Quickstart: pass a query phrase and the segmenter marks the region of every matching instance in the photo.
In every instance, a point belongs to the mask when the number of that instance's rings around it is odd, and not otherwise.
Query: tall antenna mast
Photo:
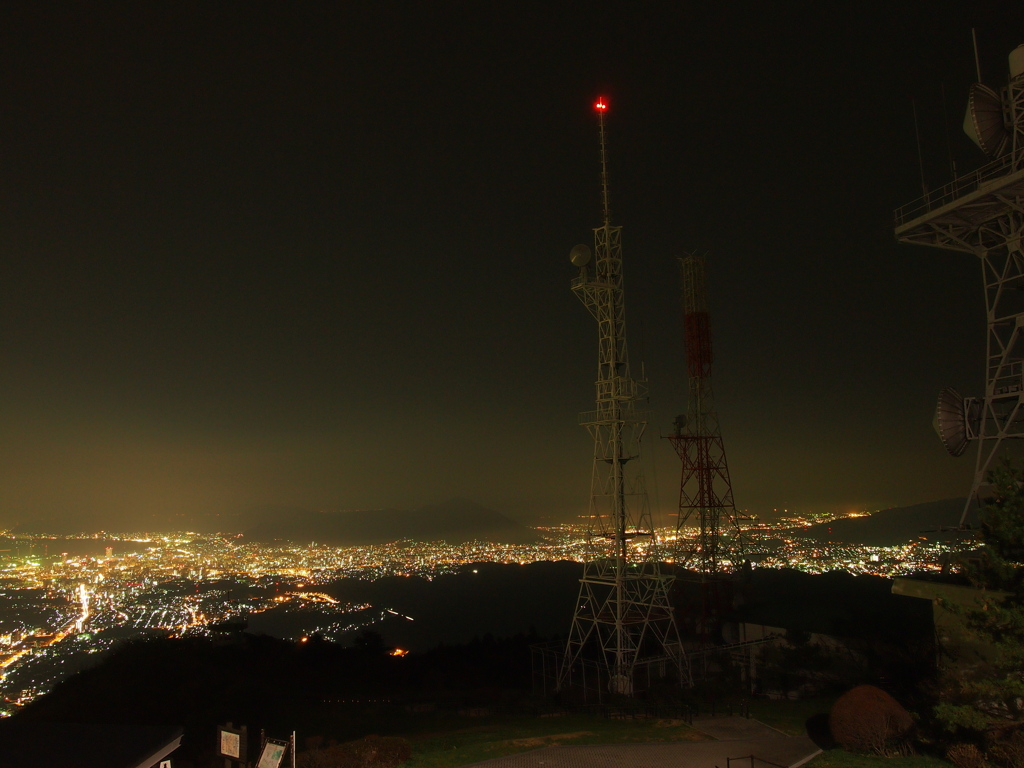
[[[610,226],[610,211],[608,186],[606,141],[605,124],[605,115],[607,107],[602,96],[596,103],[595,108],[598,114],[599,123],[600,145],[601,173],[603,224],[606,228]]]
[[[646,384],[631,377],[626,340],[622,267],[621,228],[610,224],[605,127],[606,101],[602,98],[595,103],[600,131],[603,226],[594,229],[594,253],[585,245],[574,246],[569,257],[580,272],[570,286],[598,323],[598,362],[595,410],[579,416],[595,442],[586,537],[586,553],[579,597],[558,680],[558,688],[582,685],[585,698],[589,688],[601,700],[608,693],[631,695],[642,685],[673,672],[681,682],[691,682],[668,594],[671,578],[662,574],[645,484],[639,465],[641,442],[646,426],[645,416],[637,411],[637,402],[646,399]]]

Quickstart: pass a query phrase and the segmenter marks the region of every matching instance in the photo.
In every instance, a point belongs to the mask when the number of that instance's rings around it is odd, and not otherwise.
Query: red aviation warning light
[[[599,97],[598,101],[596,102],[594,106],[596,110],[603,111],[607,109],[607,105],[603,97]]]

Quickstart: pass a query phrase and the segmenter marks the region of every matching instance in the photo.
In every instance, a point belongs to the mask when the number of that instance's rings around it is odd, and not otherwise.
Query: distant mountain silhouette
[[[810,526],[804,534],[825,541],[862,544],[872,546],[892,546],[902,544],[922,536],[932,540],[952,540],[957,534],[953,531],[939,531],[940,528],[957,528],[966,498],[954,498],[908,506],[885,509],[866,517],[846,518]],[[971,525],[977,525],[977,509],[973,509],[966,522]]]
[[[477,503],[463,499],[454,499],[441,505],[421,507],[413,510],[318,511],[289,510],[286,514],[267,516],[244,532],[245,536],[255,541],[270,541],[282,539],[299,543],[315,542],[338,546],[356,546],[386,543],[402,539],[425,541],[444,540],[452,544],[475,540],[509,543],[530,543],[539,539],[535,531]]]

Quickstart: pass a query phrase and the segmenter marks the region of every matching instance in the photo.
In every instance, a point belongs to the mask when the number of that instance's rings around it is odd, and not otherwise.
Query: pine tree
[[[969,628],[988,643],[991,650],[988,674],[982,678],[960,681],[958,690],[948,692],[947,699],[936,707],[935,715],[950,730],[964,729],[1001,740],[1024,725],[1024,470],[1007,462],[992,472],[990,478],[995,494],[995,499],[984,507],[981,514],[980,538],[983,545],[981,558],[968,566],[966,571],[973,584],[983,591],[975,609],[961,611]]]

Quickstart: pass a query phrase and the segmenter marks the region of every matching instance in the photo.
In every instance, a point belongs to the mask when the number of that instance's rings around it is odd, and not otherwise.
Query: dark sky
[[[658,436],[686,406],[675,255],[707,250],[716,359],[715,386],[738,504],[751,510],[877,507],[965,494],[973,460],[948,458],[929,426],[937,390],[950,384],[980,394],[985,330],[978,264],[961,255],[894,243],[891,209],[920,195],[911,99],[918,101],[926,174],[933,185],[949,180],[949,143],[962,172],[985,162],[959,129],[974,68],[969,29],[977,26],[983,76],[992,86],[1004,83],[1006,54],[1024,38],[1024,8],[1018,3],[889,3],[867,12],[863,3],[392,3],[380,2],[91,4],[5,6],[0,15],[0,524],[64,521],[89,526],[154,528],[269,505],[320,508],[415,507],[462,495],[526,521],[585,509],[592,447],[575,414],[592,407],[597,328],[570,290],[569,249],[599,224],[596,95],[608,97],[613,222],[623,225],[628,321],[635,367],[645,358]],[[653,503],[665,512],[677,501],[678,463],[666,441],[651,439]]]

